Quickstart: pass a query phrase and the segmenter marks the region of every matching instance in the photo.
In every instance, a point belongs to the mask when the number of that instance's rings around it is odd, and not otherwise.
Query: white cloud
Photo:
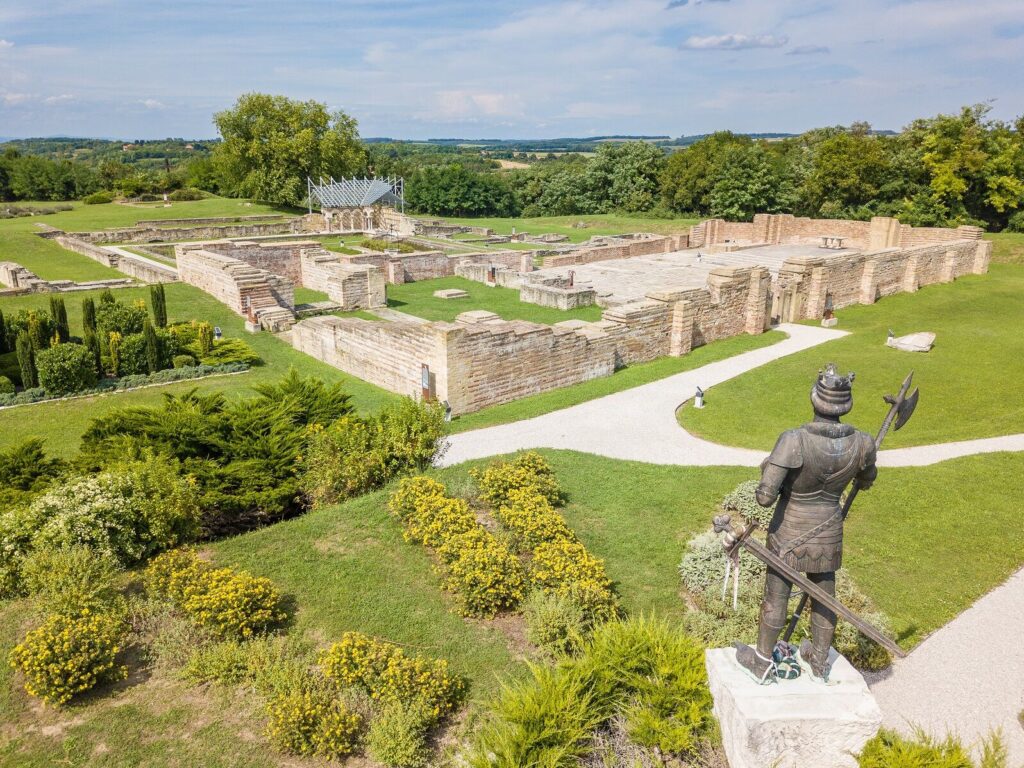
[[[460,90],[447,90],[436,93],[436,117],[448,120],[470,119],[480,117],[518,117],[523,115],[523,101],[514,94]]]
[[[138,102],[142,105],[147,109],[154,110],[161,110],[166,108],[166,105],[156,99],[151,98],[147,98]]]
[[[759,48],[777,48],[785,46],[788,42],[788,37],[784,35],[751,35],[732,33],[728,34],[703,36],[690,36],[680,47],[689,50],[721,50],[732,51]]]
[[[43,99],[43,103],[50,105],[74,100],[74,95],[66,93],[63,94],[50,96]]]
[[[0,50],[8,49],[14,47],[15,44],[5,39],[0,39]]]
[[[32,94],[22,93],[9,93],[4,94],[2,97],[4,103],[8,105],[16,105],[31,101],[36,97]]]

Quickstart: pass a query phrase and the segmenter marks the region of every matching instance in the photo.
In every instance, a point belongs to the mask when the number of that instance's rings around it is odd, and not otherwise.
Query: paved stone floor
[[[639,257],[595,262],[588,264],[542,269],[530,274],[532,279],[542,279],[546,277],[567,277],[570,270],[574,271],[576,284],[590,285],[594,287],[603,306],[619,304],[641,299],[649,292],[661,290],[678,290],[705,287],[709,272],[716,267],[745,266],[764,266],[775,274],[787,258],[806,255],[821,256],[836,256],[854,251],[823,249],[813,245],[794,244],[765,246],[726,253],[711,254],[699,249],[691,249]]]

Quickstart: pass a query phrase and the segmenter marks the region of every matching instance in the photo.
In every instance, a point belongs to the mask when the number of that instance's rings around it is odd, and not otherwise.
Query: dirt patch
[[[527,169],[531,167],[529,163],[504,159],[499,159],[497,161],[503,170],[512,169]]]

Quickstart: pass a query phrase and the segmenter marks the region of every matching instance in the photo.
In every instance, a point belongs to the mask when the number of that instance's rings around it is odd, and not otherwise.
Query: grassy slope
[[[498,678],[523,674],[524,665],[496,622],[462,620],[453,613],[423,548],[402,541],[398,525],[383,508],[387,493],[381,492],[209,546],[217,562],[236,564],[273,579],[297,604],[296,629],[325,645],[345,630],[359,630],[390,638],[412,649],[449,658],[456,669],[472,678],[472,697],[477,701],[496,689]],[[847,564],[863,588],[891,616],[904,644],[911,645],[953,617],[1024,563],[1024,539],[1005,533],[1019,529],[1018,501],[1024,490],[1024,455],[994,454],[952,461],[932,467],[884,470],[877,487],[859,498],[847,530]],[[260,717],[249,715],[245,700],[221,698],[216,689],[188,688],[177,682],[156,679],[83,702],[64,713],[37,709],[15,685],[14,675],[4,666],[0,676],[0,750],[0,766],[46,766],[59,754],[70,766],[156,765],[266,766],[279,761],[259,737]],[[546,451],[570,500],[564,514],[590,550],[604,559],[629,612],[650,611],[673,618],[683,613],[676,568],[687,539],[707,526],[719,499],[739,481],[754,477],[755,469],[661,467],[560,451]],[[25,627],[24,604],[0,604],[0,656],[4,656]],[[466,465],[439,472],[453,491],[467,490]],[[978,477],[1002,477],[1001,483],[979,484]]]
[[[582,242],[596,235],[608,235],[638,232],[648,232],[665,234],[686,232],[690,226],[697,223],[699,219],[682,217],[672,219],[650,218],[617,214],[527,218],[446,218],[445,222],[459,225],[488,227],[500,234],[511,234],[513,228],[520,233],[525,231],[533,234],[556,233],[567,235],[572,242]],[[580,228],[573,227],[579,222],[585,222],[588,227]]]
[[[359,410],[367,413],[398,397],[293,349],[287,342],[267,333],[249,334],[245,332],[243,319],[212,297],[191,286],[176,283],[166,285],[169,319],[173,321],[194,319],[205,320],[222,328],[226,336],[244,338],[264,360],[264,364],[239,375],[173,384],[134,391],[79,399],[68,402],[43,403],[0,410],[0,449],[30,436],[39,436],[46,439],[48,451],[67,458],[77,450],[80,435],[92,419],[119,408],[141,405],[157,405],[162,401],[164,393],[181,393],[196,386],[204,391],[223,391],[229,398],[249,395],[254,384],[279,378],[293,365],[302,375],[315,375],[327,381],[343,381]],[[31,295],[22,297],[0,299],[0,308],[6,314],[33,307],[46,308],[49,304],[47,295]],[[81,299],[89,294],[98,300],[98,291],[65,296],[72,334],[81,334]],[[149,288],[118,289],[116,294],[121,300],[144,299],[148,302]]]
[[[1024,265],[1024,233],[1012,233],[989,234],[984,237],[994,242],[992,257],[993,263],[998,263]]]
[[[725,339],[700,347],[681,357],[663,357],[647,362],[633,364],[617,371],[613,375],[542,393],[455,418],[452,423],[453,432],[461,432],[534,417],[648,383],[754,349],[776,343],[785,337],[780,331],[770,331],[764,334],[753,336],[745,334]]]
[[[892,433],[885,443],[889,448],[986,437],[1024,431],[1024,399],[1018,395],[1024,374],[1024,299],[1024,268],[994,263],[988,275],[964,277],[951,284],[930,286],[914,294],[902,294],[885,298],[874,305],[850,307],[839,311],[839,328],[852,334],[811,350],[784,358],[711,389],[706,410],[687,408],[679,412],[685,428],[718,442],[768,450],[781,430],[806,420],[810,414],[807,399],[799,394],[810,389],[816,371],[831,359],[843,370],[857,372],[854,422],[864,429],[876,430],[887,407],[880,399],[884,393],[895,391],[909,370],[915,370],[914,383],[921,388],[921,401],[912,421],[903,431]],[[937,333],[935,348],[927,354],[904,353],[884,346],[888,327],[899,335],[926,330]]]
[[[429,320],[452,321],[460,313],[472,310],[487,310],[495,313],[507,320],[524,320],[548,324],[573,319],[592,321],[600,320],[603,309],[593,306],[566,311],[520,301],[518,291],[510,288],[492,287],[460,277],[447,277],[402,284],[387,286],[388,307]],[[434,291],[447,288],[457,288],[467,291],[470,297],[461,299],[441,299],[433,296]]]

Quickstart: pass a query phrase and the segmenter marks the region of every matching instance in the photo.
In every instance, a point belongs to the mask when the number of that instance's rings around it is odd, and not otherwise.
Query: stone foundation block
[[[714,712],[720,723],[724,747],[732,768],[855,768],[857,762],[854,756],[879,730],[883,715],[860,673],[832,649],[830,685],[815,683],[805,674],[798,679],[762,686],[753,681],[736,662],[735,649],[707,649],[705,661],[714,702]]]
[[[449,300],[450,299],[455,299],[468,298],[469,296],[468,292],[461,289],[454,288],[450,289],[445,289],[434,291],[433,296],[437,298]]]

